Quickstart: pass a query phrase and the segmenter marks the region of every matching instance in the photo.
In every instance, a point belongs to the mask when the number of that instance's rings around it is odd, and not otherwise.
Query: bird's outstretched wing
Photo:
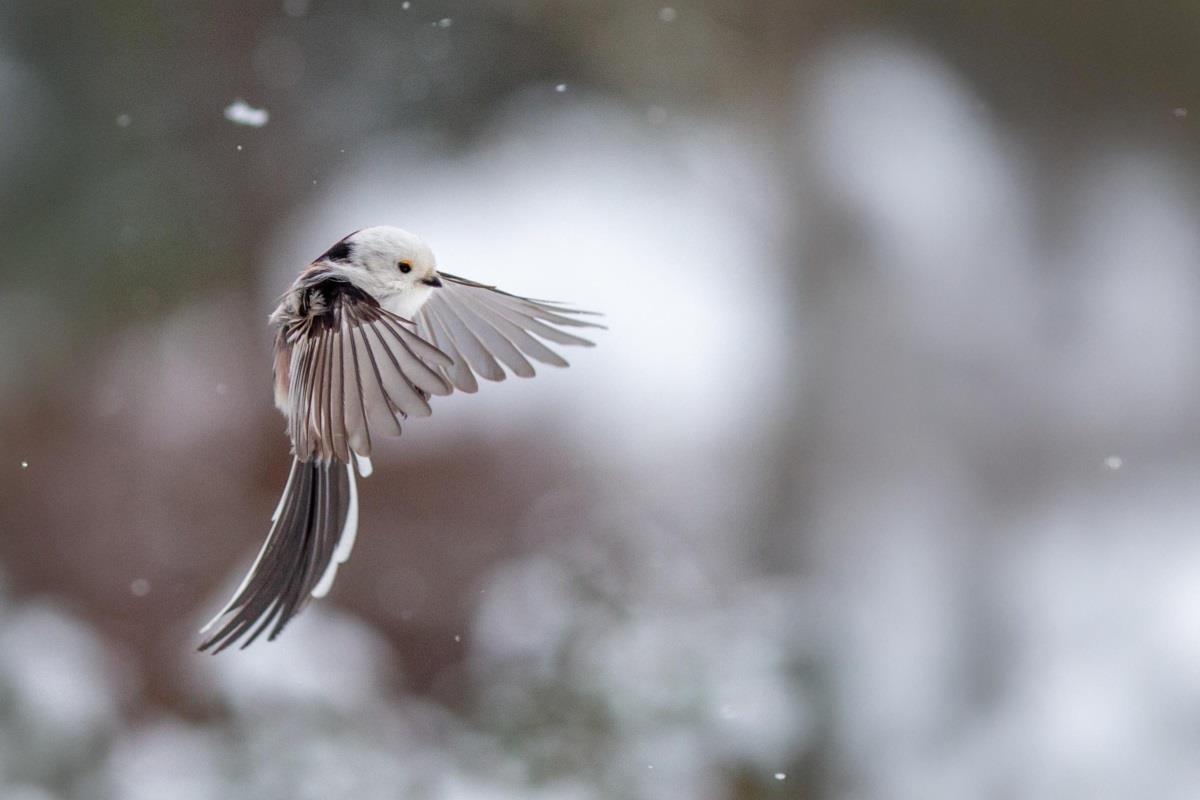
[[[593,313],[571,308],[558,303],[519,297],[490,286],[440,272],[444,285],[435,291],[416,316],[417,333],[452,359],[451,365],[438,365],[445,378],[462,392],[474,392],[479,388],[475,375],[496,382],[507,377],[501,363],[519,377],[532,377],[535,371],[529,359],[556,366],[567,366],[567,361],[535,337],[557,344],[593,346],[593,342],[559,328],[604,328],[598,324],[577,317]]]
[[[291,472],[266,540],[254,564],[227,606],[205,627],[204,632],[225,618],[225,624],[199,647],[219,652],[242,639],[245,648],[270,627],[269,639],[275,638],[312,597],[324,596],[331,585],[338,566],[348,558],[357,530],[357,497],[353,461],[363,476],[369,475],[373,436],[399,434],[401,418],[429,415],[428,396],[450,394],[452,387],[438,370],[452,368],[453,361],[413,332],[411,323],[383,309],[376,300],[350,284],[318,274],[300,283],[279,311],[276,368],[280,399],[285,407],[294,456]]]
[[[279,349],[289,351],[287,406],[289,429],[295,455],[301,459],[335,458],[348,463],[351,452],[367,458],[372,451],[372,434],[400,434],[400,420],[408,416],[429,416],[429,395],[449,395],[453,388],[437,369],[451,367],[452,359],[412,331],[412,323],[384,309],[373,297],[345,282],[329,279],[308,291],[315,292],[303,314],[280,329]]]

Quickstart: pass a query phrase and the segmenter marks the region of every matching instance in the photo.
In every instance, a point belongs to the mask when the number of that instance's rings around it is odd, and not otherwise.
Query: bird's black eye
[[[408,262],[404,261],[400,261],[398,264],[398,268],[401,273],[406,274],[412,271],[412,265]]]

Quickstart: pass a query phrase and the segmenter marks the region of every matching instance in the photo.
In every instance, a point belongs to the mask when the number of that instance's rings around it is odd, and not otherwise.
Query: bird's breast
[[[409,320],[414,320],[416,315],[435,289],[423,287],[413,287],[399,292],[380,299],[381,305],[387,310]]]

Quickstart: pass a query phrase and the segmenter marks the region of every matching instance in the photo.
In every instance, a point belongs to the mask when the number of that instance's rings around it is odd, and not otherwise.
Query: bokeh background
[[[5,0],[0,9],[0,795],[5,800],[212,798],[688,799],[1193,798],[1200,796],[1200,228],[1200,4],[1004,2],[400,0],[219,2]],[[268,311],[299,269],[350,229],[392,223],[425,235],[447,271],[604,311],[611,328],[563,369],[450,397],[383,449],[362,492],[361,536],[329,599],[311,606],[280,640],[213,658],[195,653],[198,626],[223,603],[262,541],[289,463],[283,423],[270,402]]]

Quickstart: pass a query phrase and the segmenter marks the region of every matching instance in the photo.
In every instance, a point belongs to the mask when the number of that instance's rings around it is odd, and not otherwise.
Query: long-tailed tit
[[[285,416],[293,454],[291,470],[266,539],[252,567],[226,607],[203,628],[203,634],[224,619],[224,624],[199,647],[219,652],[240,640],[245,648],[267,629],[273,640],[312,597],[322,597],[329,591],[339,565],[347,560],[356,537],[358,510],[356,475],[369,476],[373,444],[380,436],[401,434],[401,419],[430,415],[430,396],[478,390],[477,376],[494,381],[505,379],[503,365],[521,378],[535,375],[529,359],[564,367],[567,362],[533,335],[557,344],[590,346],[592,342],[560,329],[566,327],[603,327],[577,317],[587,313],[552,302],[518,297],[492,287],[437,271],[433,253],[421,238],[392,226],[362,229],[340,240],[302,272],[269,318],[275,328],[274,389],[276,405]]]

